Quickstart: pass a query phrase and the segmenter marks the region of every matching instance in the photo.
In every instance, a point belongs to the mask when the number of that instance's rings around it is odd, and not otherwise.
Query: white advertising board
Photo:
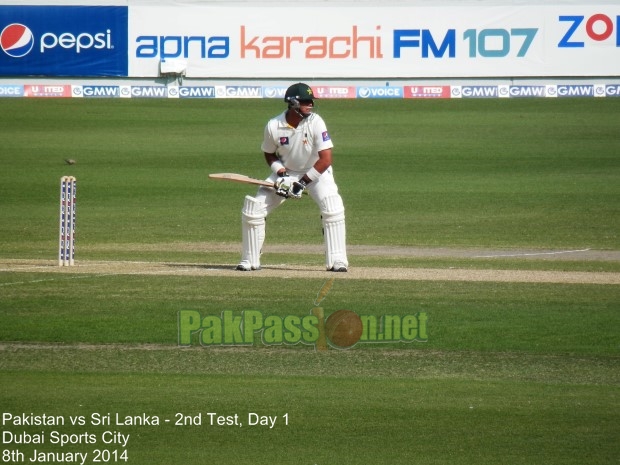
[[[243,5],[228,6],[219,4],[129,5],[129,77],[158,77],[162,59],[186,62],[186,76],[196,78],[285,78],[299,76],[325,79],[334,78],[518,77],[620,76],[620,5],[585,3],[585,4],[473,6],[369,6],[364,3],[358,7],[303,4]]]

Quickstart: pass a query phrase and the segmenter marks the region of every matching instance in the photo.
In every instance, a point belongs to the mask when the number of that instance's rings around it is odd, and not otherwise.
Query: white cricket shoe
[[[247,271],[260,270],[260,265],[259,267],[255,267],[251,266],[249,261],[247,260],[243,260],[237,265],[236,270],[241,271]]]
[[[338,272],[347,272],[348,270],[348,265],[341,261],[337,260],[332,267],[327,271]]]

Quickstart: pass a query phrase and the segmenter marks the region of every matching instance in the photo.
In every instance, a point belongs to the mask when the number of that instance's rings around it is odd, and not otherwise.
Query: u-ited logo
[[[34,36],[31,30],[25,25],[17,23],[13,23],[5,27],[0,34],[0,45],[3,51],[12,58],[20,58],[26,56],[32,49],[34,45]]]

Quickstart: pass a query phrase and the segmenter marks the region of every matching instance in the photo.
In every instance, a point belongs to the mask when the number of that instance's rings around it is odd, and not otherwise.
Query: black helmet
[[[284,102],[290,103],[292,99],[301,100],[311,100],[315,99],[313,92],[311,87],[306,84],[300,82],[292,85],[287,89],[284,98]]]

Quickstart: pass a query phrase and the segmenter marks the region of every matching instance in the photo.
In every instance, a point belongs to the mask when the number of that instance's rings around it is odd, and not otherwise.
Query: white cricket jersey
[[[287,170],[294,171],[307,171],[319,160],[318,152],[333,147],[325,122],[319,115],[314,113],[300,122],[297,128],[292,127],[286,121],[285,112],[271,119],[265,127],[263,142],[260,149],[266,153],[276,153]]]

